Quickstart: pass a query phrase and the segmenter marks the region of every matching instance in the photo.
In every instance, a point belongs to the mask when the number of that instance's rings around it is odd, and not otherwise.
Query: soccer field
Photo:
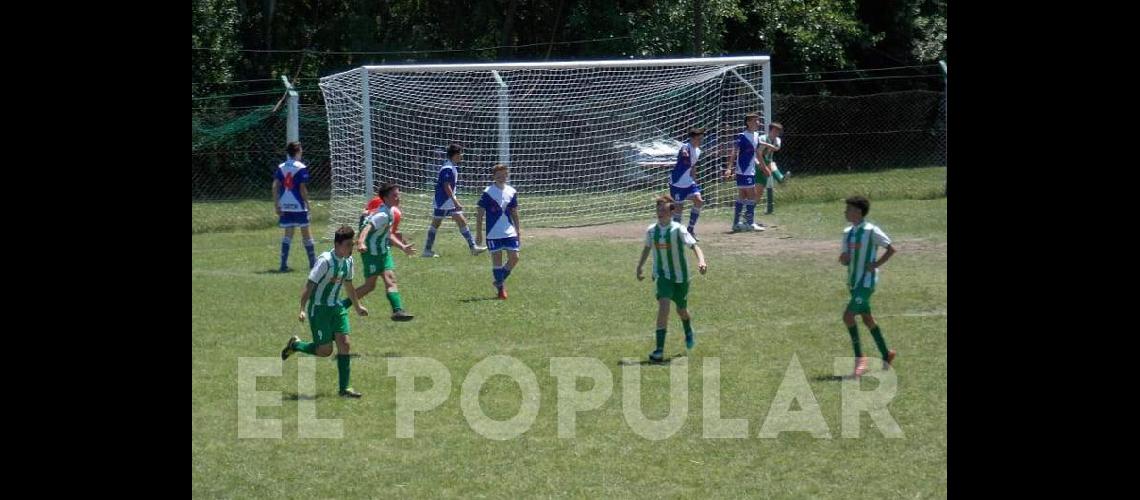
[[[890,439],[864,412],[855,427],[843,424],[843,383],[835,378],[834,359],[853,355],[841,315],[848,298],[844,267],[836,263],[844,222],[842,201],[825,201],[805,191],[760,220],[774,227],[763,233],[728,234],[730,209],[702,215],[697,229],[710,271],[693,279],[688,303],[697,337],[696,350],[665,365],[637,365],[652,350],[656,309],[652,282],[633,277],[647,226],[655,220],[651,204],[637,221],[566,229],[528,228],[525,193],[520,193],[523,234],[521,261],[507,283],[511,298],[495,301],[488,256],[471,257],[453,223],[446,220],[435,242],[439,259],[410,258],[396,251],[396,270],[406,309],[417,316],[411,323],[392,323],[382,289],[363,300],[373,315],[362,318],[352,312],[352,384],[365,398],[351,401],[337,397],[335,358],[316,358],[315,392],[298,386],[300,354],[283,363],[281,375],[256,378],[257,391],[280,391],[281,406],[258,406],[256,418],[281,420],[280,438],[239,438],[239,358],[276,357],[291,334],[310,341],[309,328],[296,320],[305,273],[276,274],[281,230],[259,225],[271,210],[241,222],[242,207],[262,207],[260,203],[194,205],[192,244],[192,491],[194,497],[565,496],[654,496],[906,498],[946,497],[947,482],[947,206],[945,197],[869,195],[873,204],[868,218],[889,233],[899,251],[884,267],[872,307],[890,347],[897,350],[897,391],[887,408],[904,435]],[[532,370],[539,387],[537,417],[521,436],[505,440],[488,439],[472,428],[461,406],[462,386],[473,366],[492,355],[508,355]],[[446,399],[435,408],[415,415],[414,438],[397,438],[396,381],[388,372],[391,359],[429,357],[445,365],[452,381]],[[612,393],[598,409],[577,413],[575,437],[559,438],[558,381],[551,373],[552,357],[595,357],[612,375]],[[782,385],[792,387],[804,379],[826,425],[827,438],[800,431],[759,438]],[[686,416],[679,430],[663,440],[649,440],[632,429],[624,413],[634,401],[622,393],[629,374],[640,376],[640,407],[648,419],[662,419],[670,411],[671,371],[687,374]],[[484,384],[477,398],[484,414],[496,420],[510,419],[524,406],[521,387],[506,376],[494,376]],[[720,419],[747,419],[746,438],[709,438],[704,429],[710,383],[703,373],[719,358]],[[340,419],[342,438],[300,438],[299,412],[313,404],[319,419]],[[680,322],[671,310],[666,355],[684,353]],[[878,354],[865,325],[859,324],[864,352],[871,357],[871,376],[879,372]],[[290,259],[293,269],[306,269],[304,249],[295,242]],[[403,232],[420,250],[425,235],[421,228]],[[874,391],[879,379],[867,375],[860,389]],[[790,411],[812,411],[814,404],[800,399]],[[415,389],[428,390],[432,383],[417,379]],[[323,222],[315,224],[316,235],[327,235]],[[590,382],[582,380],[576,390],[591,390]],[[331,242],[318,242],[318,252],[330,249]]]

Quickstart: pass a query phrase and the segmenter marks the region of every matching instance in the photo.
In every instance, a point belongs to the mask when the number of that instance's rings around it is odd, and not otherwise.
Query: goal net
[[[380,184],[393,181],[401,186],[404,227],[425,227],[430,221],[435,182],[449,143],[461,143],[465,153],[458,169],[457,196],[471,220],[480,191],[491,182],[491,168],[498,162],[510,166],[510,182],[518,191],[524,226],[575,226],[652,217],[651,197],[668,192],[669,176],[679,148],[691,127],[706,128],[695,174],[709,209],[731,203],[735,195],[734,182],[721,180],[734,135],[743,129],[745,113],[760,112],[764,125],[771,121],[769,56],[742,57],[533,63],[512,63],[367,66],[322,78],[320,84],[328,114],[332,189],[330,233],[342,223],[355,226],[362,208]]]

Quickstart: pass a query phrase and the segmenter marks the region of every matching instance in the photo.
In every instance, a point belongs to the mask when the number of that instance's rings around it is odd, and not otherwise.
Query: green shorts
[[[348,318],[348,309],[342,306],[332,306],[310,305],[308,319],[314,342],[318,345],[323,345],[334,341],[336,333],[350,335],[350,328]]]
[[[658,277],[656,287],[657,287],[656,296],[658,300],[665,298],[671,299],[675,303],[679,309],[687,309],[687,297],[689,289],[689,283],[676,283],[670,280]]]
[[[364,272],[364,277],[367,278],[381,274],[385,271],[394,269],[395,267],[391,252],[387,252],[380,255],[373,255],[368,252],[362,253],[362,260]]]
[[[874,288],[859,287],[850,290],[851,298],[847,306],[847,311],[856,314],[871,314],[870,303],[871,296],[874,292]]]

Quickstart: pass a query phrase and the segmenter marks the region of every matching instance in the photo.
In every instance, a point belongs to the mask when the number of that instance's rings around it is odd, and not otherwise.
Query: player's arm
[[[367,249],[366,246],[366,242],[368,234],[372,231],[372,225],[370,221],[368,221],[361,230],[356,248],[358,252],[365,253]]]
[[[410,256],[414,254],[415,250],[412,244],[406,244],[398,237],[397,237],[395,232],[390,232],[388,236],[390,243],[405,252],[405,254]]]
[[[781,149],[778,145],[762,141],[760,141],[760,144],[764,146],[768,149],[770,149],[774,152],[777,152]]]
[[[738,151],[738,147],[735,143],[730,149],[727,158],[725,177],[727,179],[732,177],[733,173],[733,166],[737,158],[739,150]]]
[[[850,263],[850,255],[848,246],[847,241],[847,236],[846,232],[841,245],[841,252],[839,256],[838,261],[841,265],[846,266]]]
[[[683,159],[688,165],[687,169],[689,174],[691,178],[695,179],[697,178],[695,169],[695,165],[692,161],[692,158],[689,149],[682,147],[680,154]]]
[[[647,259],[651,250],[651,248],[648,244],[643,248],[636,271],[636,276],[639,281],[644,279],[643,272],[643,266]]]
[[[276,214],[280,217],[281,213],[279,203],[279,192],[280,182],[278,179],[274,178],[272,186],[272,193],[273,205],[275,209]]]
[[[521,242],[521,227],[519,221],[518,210],[517,206],[510,208],[509,216],[511,217],[511,220],[515,228],[517,236]]]
[[[306,319],[305,307],[315,287],[315,282],[306,279],[305,286],[302,291],[300,302],[300,311],[298,317],[299,321],[304,322]]]
[[[301,203],[306,207],[308,207],[308,201],[309,195],[308,197],[307,183],[302,182],[300,185]]]
[[[348,295],[348,298],[351,299],[354,307],[359,316],[368,316],[368,311],[359,300],[356,290],[352,283],[351,279],[347,279],[342,283]]]
[[[707,269],[707,264],[703,253],[699,246],[693,243],[692,248],[698,260],[698,270],[702,275],[706,273]]]
[[[877,269],[883,265],[895,254],[896,250],[890,243],[886,247],[886,251],[874,262],[870,265],[871,269]]]
[[[476,217],[476,244],[482,247],[484,235],[482,227],[483,227],[483,220],[485,215],[485,211],[484,207],[480,205],[477,210]]]
[[[460,203],[456,197],[454,191],[449,184],[445,181],[442,186],[444,191],[452,202],[454,205],[456,211],[462,211],[462,207]]]
[[[887,248],[886,249],[885,253],[874,262],[870,264],[872,270],[876,269],[884,264],[892,257],[896,250],[893,246],[891,240],[880,228],[876,226],[871,234],[877,245]]]

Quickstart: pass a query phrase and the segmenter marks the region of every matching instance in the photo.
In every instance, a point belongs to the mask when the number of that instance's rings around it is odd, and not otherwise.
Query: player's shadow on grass
[[[291,274],[296,272],[296,270],[291,268],[287,271],[282,272],[278,269],[269,269],[261,271],[255,271],[255,274],[261,275],[270,274]]]
[[[318,396],[314,395],[307,395],[291,394],[283,395],[283,399],[288,401],[309,400],[316,400]]]
[[[825,382],[833,381],[840,382],[844,380],[848,380],[854,378],[850,375],[841,376],[839,375],[820,375],[813,378],[814,381]]]
[[[481,297],[475,297],[464,299],[460,299],[459,302],[463,303],[467,303],[487,301],[495,301],[500,300],[496,297],[479,296]]]
[[[358,357],[367,357],[390,358],[398,358],[403,357],[403,354],[393,351],[386,351],[388,352],[377,353],[379,354],[365,353],[362,354],[358,353],[353,353],[349,356]]]
[[[651,361],[647,359],[638,359],[626,358],[619,360],[618,365],[625,366],[631,365],[652,366],[661,366],[670,365],[673,361],[681,359],[686,359],[687,357],[685,353],[679,353],[672,356],[664,358],[662,361]]]

